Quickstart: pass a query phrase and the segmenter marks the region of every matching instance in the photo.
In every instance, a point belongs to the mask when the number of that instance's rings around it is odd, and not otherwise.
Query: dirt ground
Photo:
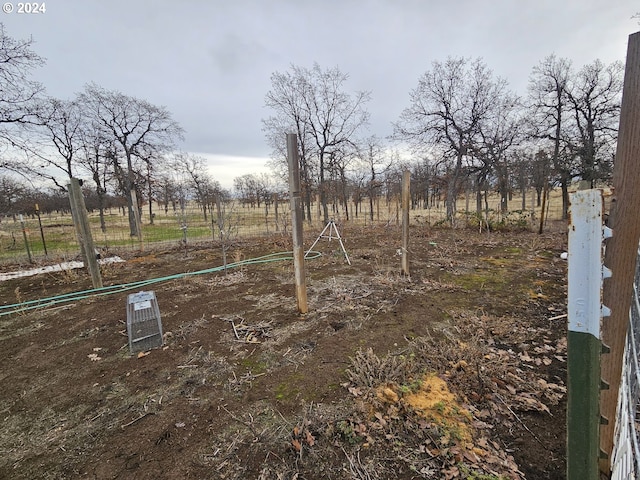
[[[566,263],[559,256],[566,247],[566,225],[558,224],[543,235],[527,232],[489,232],[413,227],[410,248],[411,278],[400,276],[399,227],[360,228],[340,226],[352,265],[348,266],[336,242],[321,241],[317,247],[324,255],[307,261],[309,314],[297,314],[291,260],[247,265],[224,272],[192,275],[154,284],[164,328],[164,346],[138,355],[129,353],[126,322],[126,292],[81,298],[46,308],[0,316],[0,478],[23,479],[322,479],[565,479]],[[102,268],[105,286],[206,269],[222,265],[219,245],[144,251]],[[0,306],[90,289],[90,277],[79,269],[0,282]],[[249,259],[292,248],[287,238],[276,236],[235,244],[228,253],[232,261]],[[318,232],[308,232],[305,240],[312,242]]]

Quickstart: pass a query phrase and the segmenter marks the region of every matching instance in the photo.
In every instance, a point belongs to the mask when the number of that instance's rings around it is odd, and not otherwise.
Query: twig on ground
[[[537,442],[546,449],[548,446],[543,443],[527,426],[520,418],[510,407],[499,394],[495,393],[496,397],[504,404],[509,411],[520,424],[524,427],[526,431],[528,431]]]
[[[350,472],[354,479],[365,480],[372,480],[371,475],[366,470],[362,464],[360,459],[359,452],[357,454],[357,464],[354,460],[346,451],[343,446],[342,449],[350,465]]]
[[[248,422],[238,417],[231,412],[223,405],[221,408],[235,421],[243,425],[249,429],[256,439],[260,439],[260,434],[254,429],[253,422],[253,417],[249,414],[250,419],[251,417],[251,422]]]
[[[234,334],[237,340],[240,340],[235,324],[233,320],[233,319],[230,320],[233,330]]]
[[[132,425],[136,423],[142,419],[150,415],[154,415],[156,413],[154,412],[146,412],[130,422],[121,426],[122,430],[123,429]]]

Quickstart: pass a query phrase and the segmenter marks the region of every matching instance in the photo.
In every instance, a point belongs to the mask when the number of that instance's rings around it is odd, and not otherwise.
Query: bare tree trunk
[[[319,165],[320,173],[320,186],[319,184],[320,192],[320,202],[322,210],[323,216],[323,220],[325,224],[329,222],[329,217],[326,194],[326,186],[324,172],[324,156],[322,152],[320,154],[320,167]]]
[[[369,199],[370,219],[372,223],[374,219],[374,202],[372,190],[369,195]]]
[[[456,160],[456,164],[447,186],[446,207],[446,217],[448,221],[453,222],[456,210],[456,201],[459,179],[462,168],[462,163],[463,155],[459,153]]]
[[[561,182],[562,202],[562,219],[565,220],[568,218],[569,200],[568,184],[569,184],[568,180],[564,177]]]

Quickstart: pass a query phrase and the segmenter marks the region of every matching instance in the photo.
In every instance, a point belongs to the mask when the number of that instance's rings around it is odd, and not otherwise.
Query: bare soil
[[[321,257],[307,261],[309,314],[297,314],[291,260],[249,265],[223,272],[190,276],[154,284],[165,334],[164,346],[139,356],[129,354],[126,327],[126,292],[78,299],[58,306],[0,316],[0,478],[23,479],[324,479],[565,479],[566,264],[559,256],[566,247],[565,224],[556,224],[551,233],[491,232],[414,227],[410,247],[411,278],[400,276],[400,228],[340,228],[352,265],[348,266],[336,242],[320,241]],[[221,264],[221,249],[215,245],[141,252],[102,270],[106,286],[210,268]],[[0,306],[89,289],[91,281],[84,271],[70,271],[0,282]],[[248,259],[292,248],[288,239],[275,236],[234,245],[229,252],[230,260]]]

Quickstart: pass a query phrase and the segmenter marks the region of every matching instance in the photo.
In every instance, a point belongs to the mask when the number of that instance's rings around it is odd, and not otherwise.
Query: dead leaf
[[[361,396],[361,389],[356,387],[349,387],[348,390],[353,396],[358,397],[360,394]]]
[[[367,430],[367,426],[361,423],[354,427],[354,431],[359,434],[363,435],[366,434]]]
[[[450,480],[459,477],[460,473],[459,469],[455,466],[454,466],[450,468],[442,471],[445,480]]]
[[[381,412],[376,412],[374,415],[378,422],[382,427],[384,427],[388,424],[387,423],[383,416]]]
[[[476,454],[472,451],[464,451],[463,454],[464,458],[471,463],[474,464],[480,463],[480,460]]]
[[[292,445],[296,451],[296,452],[300,452],[302,449],[302,444],[296,439],[295,439],[291,441],[291,443]]]
[[[315,438],[307,429],[306,434],[306,442],[310,447],[314,445],[315,443]]]
[[[139,352],[137,356],[138,359],[142,358],[150,354],[150,351],[146,351],[148,352]]]
[[[528,362],[532,362],[533,360],[527,353],[523,352],[522,351],[519,355],[520,359],[523,361]]]

